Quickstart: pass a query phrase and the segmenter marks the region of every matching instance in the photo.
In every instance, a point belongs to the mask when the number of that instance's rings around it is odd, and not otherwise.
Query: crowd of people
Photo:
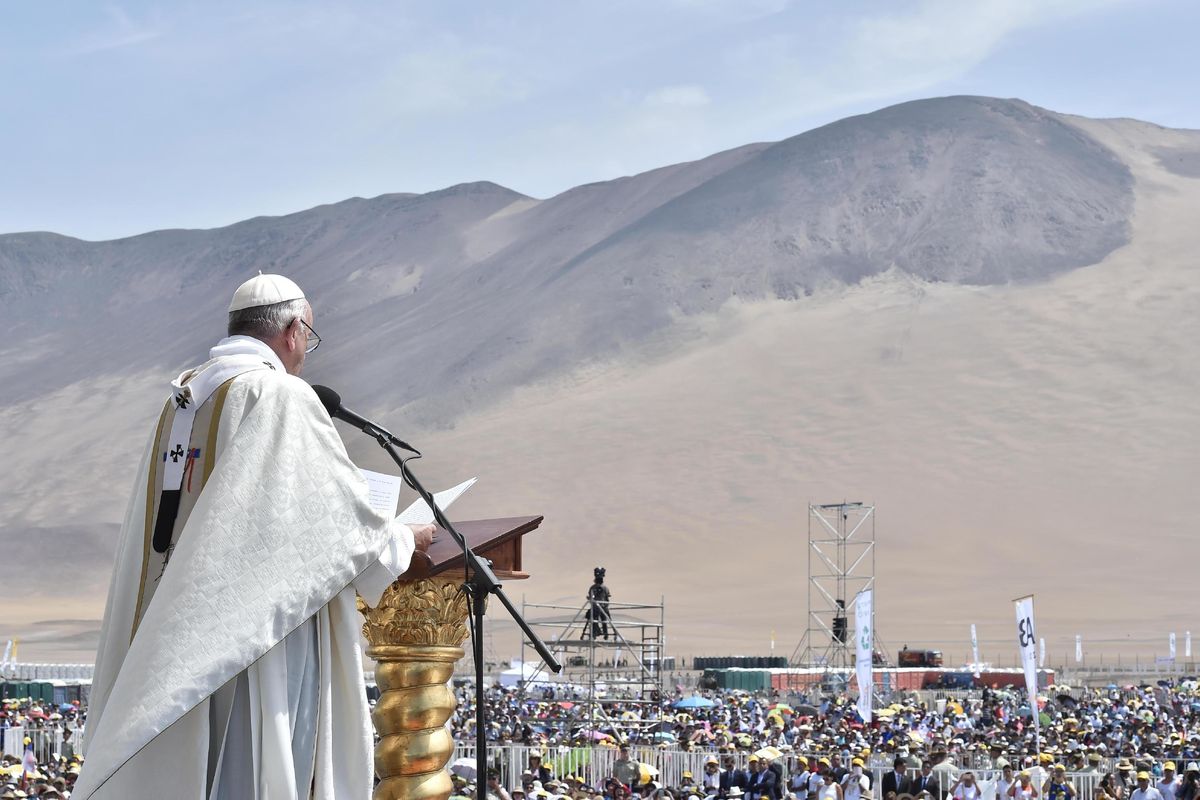
[[[566,755],[580,748],[632,748],[637,762],[653,769],[661,760],[687,754],[703,768],[679,772],[671,783],[616,768],[624,758],[613,760],[612,774],[596,774],[584,767],[569,776],[524,774],[504,791],[488,790],[498,798],[604,798],[614,800],[630,794],[667,793],[678,798],[744,798],[748,800],[892,800],[907,795],[972,800],[1197,800],[1200,771],[1200,689],[1193,680],[1159,685],[1072,691],[1051,686],[1031,704],[1023,692],[983,690],[964,699],[921,704],[913,694],[877,711],[866,725],[846,698],[828,698],[811,705],[798,698],[782,698],[776,693],[712,692],[699,703],[682,690],[653,703],[607,703],[604,721],[587,719],[587,704],[577,698],[561,699],[544,690],[532,697],[516,688],[493,687],[487,690],[489,742],[537,747],[546,753],[537,766],[572,763]],[[468,741],[474,738],[473,692],[462,687],[454,735]]]
[[[962,699],[919,702],[916,695],[900,696],[864,723],[847,697],[795,698],[772,692],[706,692],[702,697],[682,690],[645,702],[606,702],[604,719],[589,719],[586,698],[558,696],[552,689],[487,688],[487,739],[492,746],[519,745],[528,762],[518,770],[495,768],[486,779],[489,800],[630,800],[634,795],[715,800],[903,800],[907,797],[945,800],[1200,800],[1200,688],[1193,680],[1150,686],[1073,690],[1049,688],[1031,704],[1022,692],[982,690]],[[76,703],[57,705],[8,699],[0,712],[0,799],[68,797],[83,760],[76,746],[87,709]],[[457,687],[458,707],[451,721],[454,738],[465,743],[474,742],[474,688],[468,684]],[[457,795],[474,796],[473,774],[454,776]],[[606,759],[580,757],[597,752],[609,754]],[[660,770],[668,761],[683,769]]]
[[[0,800],[19,798],[67,798],[80,773],[83,757],[77,753],[77,740],[87,712],[79,701],[57,705],[25,698],[5,700],[0,711],[0,770]]]

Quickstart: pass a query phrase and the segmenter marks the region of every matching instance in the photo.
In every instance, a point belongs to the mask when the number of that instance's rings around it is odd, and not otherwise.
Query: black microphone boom
[[[405,459],[394,448],[400,447],[417,452],[406,444],[398,440],[385,430],[343,407],[338,393],[327,387],[318,385],[312,387],[331,417],[336,417],[372,436],[389,455],[400,469],[402,480],[426,502],[439,526],[448,532],[457,545],[462,548],[466,575],[462,589],[470,598],[470,626],[475,674],[476,710],[476,771],[479,776],[486,775],[488,766],[487,713],[484,652],[484,623],[487,597],[492,594],[498,599],[550,670],[557,673],[563,668],[505,594],[489,560],[476,554],[439,507],[433,496],[413,474]]]
[[[413,453],[420,455],[419,451],[396,437],[387,430],[354,412],[342,405],[339,393],[329,387],[322,385],[313,385],[313,390],[331,418],[336,418],[377,439],[383,438],[396,446]]]

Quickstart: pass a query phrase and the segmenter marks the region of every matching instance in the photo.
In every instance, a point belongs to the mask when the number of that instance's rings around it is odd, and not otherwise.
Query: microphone
[[[325,385],[313,385],[312,388],[319,400],[331,417],[338,419],[365,433],[378,439],[385,439],[392,444],[420,456],[420,452],[385,429],[342,405],[339,393]]]

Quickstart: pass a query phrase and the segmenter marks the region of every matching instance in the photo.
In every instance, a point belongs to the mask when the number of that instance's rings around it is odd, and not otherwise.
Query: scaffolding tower
[[[854,664],[854,640],[848,634],[848,617],[853,615],[853,603],[857,593],[875,586],[875,507],[858,502],[809,505],[808,526],[808,611],[807,630],[792,655],[791,662],[797,666],[823,669],[828,672],[848,675]],[[874,628],[874,611],[870,627]]]
[[[665,603],[661,598],[658,604],[608,602],[607,637],[594,635],[593,623],[587,615],[592,603],[586,599],[580,606],[522,603],[522,614],[565,668],[555,676],[540,659],[533,670],[525,670],[526,643],[522,642],[522,676],[520,688],[524,698],[540,700],[553,694],[555,700],[568,700],[585,706],[583,718],[592,721],[594,729],[612,728],[623,734],[633,733],[654,723],[647,711],[660,702],[662,690],[665,619]],[[529,655],[537,657],[530,646]]]

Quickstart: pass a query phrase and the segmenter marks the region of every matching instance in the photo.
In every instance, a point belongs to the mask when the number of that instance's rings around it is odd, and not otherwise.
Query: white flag
[[[1045,667],[1046,653],[1045,638],[1039,638],[1039,654],[1038,667]]]
[[[1192,656],[1191,639],[1191,635],[1190,631],[1185,631],[1185,658],[1190,659]]]
[[[1035,728],[1036,751],[1041,753],[1039,710],[1037,704],[1037,683],[1036,650],[1037,638],[1034,626],[1033,595],[1015,600],[1018,640],[1022,663],[1024,670],[1029,705]]]
[[[1076,663],[1080,663],[1083,657],[1082,644],[1082,635],[1076,635],[1075,640],[1075,659]]]
[[[980,678],[980,661],[976,625],[972,622],[971,627],[972,663],[974,668],[973,672],[974,678]]]
[[[13,646],[13,640],[8,640],[3,653],[3,656],[0,660],[0,670],[4,669],[7,667]]]
[[[864,723],[870,723],[872,716],[873,692],[873,590],[865,589],[858,594],[855,600],[856,675],[859,691],[857,707]]]
[[[1169,656],[1173,661],[1176,657],[1176,636],[1175,632],[1170,632],[1169,637]]]

